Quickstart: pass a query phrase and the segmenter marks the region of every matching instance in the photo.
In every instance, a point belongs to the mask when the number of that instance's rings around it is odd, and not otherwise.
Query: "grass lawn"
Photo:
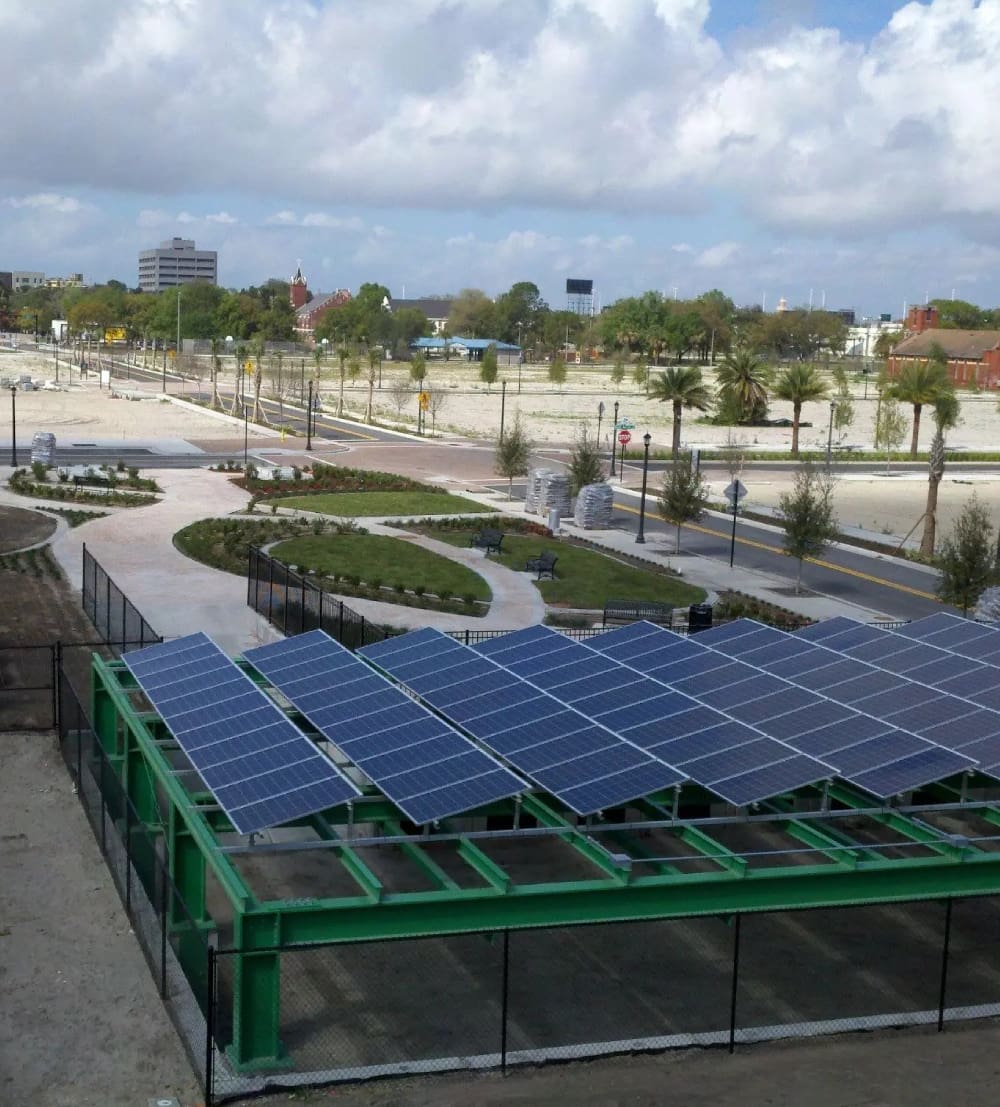
[[[444,591],[461,598],[471,593],[477,600],[490,601],[491,592],[485,580],[466,567],[402,539],[373,535],[344,534],[321,536],[305,536],[284,541],[271,550],[273,556],[291,565],[309,568],[324,575],[356,576],[369,585],[376,582],[393,587],[401,584],[410,590],[420,586],[440,597]]]
[[[439,494],[420,492],[389,491],[385,492],[326,493],[268,499],[267,504],[276,503],[280,506],[342,517],[385,516],[422,516],[440,514],[462,514],[488,512],[496,510],[467,499],[446,493]]]
[[[595,551],[555,539],[507,533],[503,539],[501,563],[515,570],[523,570],[526,561],[546,549],[557,555],[556,579],[537,582],[546,603],[586,609],[602,609],[608,599],[651,600],[679,607],[703,601],[706,594],[703,589],[689,585],[672,576],[663,575],[624,563]],[[468,546],[469,532],[428,531],[431,536],[457,546]]]

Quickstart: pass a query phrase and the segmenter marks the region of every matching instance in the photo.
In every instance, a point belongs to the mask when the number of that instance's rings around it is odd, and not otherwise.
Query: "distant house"
[[[394,312],[408,308],[415,309],[423,313],[431,324],[435,335],[443,333],[446,328],[452,305],[454,300],[447,298],[417,298],[413,299],[389,298],[387,305],[389,311]]]
[[[929,305],[910,309],[906,325],[907,336],[898,343],[888,358],[887,371],[890,377],[896,377],[905,364],[927,361],[938,347],[946,355],[949,378],[956,387],[976,387],[984,389],[1000,388],[1000,330],[961,330],[937,327],[938,309]]]
[[[464,358],[470,361],[481,361],[484,353],[491,346],[496,347],[498,366],[517,366],[521,360],[521,347],[496,340],[456,336],[448,339],[439,336],[418,338],[410,344],[411,350],[423,351],[432,356],[443,357],[447,351],[451,356]]]
[[[307,284],[299,266],[290,283],[290,302],[295,311],[295,330],[298,337],[307,338],[312,336],[320,320],[326,312],[347,302],[353,297],[348,289],[339,289],[332,293],[318,294],[309,299]]]

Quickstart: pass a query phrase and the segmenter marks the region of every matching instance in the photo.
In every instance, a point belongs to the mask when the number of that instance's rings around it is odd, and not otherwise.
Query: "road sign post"
[[[739,503],[747,494],[747,490],[740,480],[735,479],[724,489],[724,494],[731,504],[733,514],[731,538],[730,563],[730,569],[734,564],[737,517]]]
[[[624,469],[625,449],[631,439],[631,433],[626,427],[618,431],[618,441],[621,445],[621,457],[620,464],[619,479],[623,481],[624,473]]]

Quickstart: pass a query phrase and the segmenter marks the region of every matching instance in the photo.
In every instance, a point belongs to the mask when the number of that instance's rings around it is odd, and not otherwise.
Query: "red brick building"
[[[290,302],[296,313],[295,330],[297,335],[303,338],[311,337],[319,321],[326,312],[349,301],[352,297],[348,289],[339,289],[332,293],[316,295],[310,300],[306,281],[299,266],[290,283]]]
[[[938,347],[946,354],[949,378],[956,387],[996,389],[1000,386],[1000,330],[961,330],[938,327],[938,309],[928,305],[910,308],[905,327],[906,337],[898,343],[888,358],[887,373],[894,378],[907,362],[927,361]]]

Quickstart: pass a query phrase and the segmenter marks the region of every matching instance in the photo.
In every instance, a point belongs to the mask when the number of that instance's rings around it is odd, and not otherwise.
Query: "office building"
[[[217,284],[217,255],[215,251],[197,250],[193,240],[175,237],[161,243],[159,248],[140,251],[138,266],[138,287],[145,292],[157,292],[186,283]]]

